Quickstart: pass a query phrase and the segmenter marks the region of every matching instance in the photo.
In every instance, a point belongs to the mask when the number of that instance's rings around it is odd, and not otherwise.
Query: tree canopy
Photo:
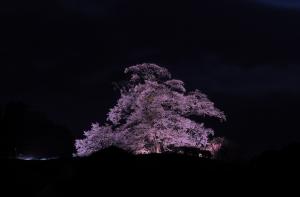
[[[107,120],[104,124],[94,123],[91,129],[84,132],[85,138],[76,140],[77,156],[87,156],[94,152],[111,146],[115,146],[136,154],[159,153],[168,151],[172,151],[171,147],[192,147],[213,152],[221,144],[221,140],[213,140],[214,133],[213,129],[205,127],[203,122],[198,122],[190,119],[190,116],[209,117],[215,118],[221,121],[227,120],[224,113],[214,106],[214,103],[209,100],[207,96],[198,90],[187,92],[184,86],[184,82],[177,79],[172,79],[170,72],[167,69],[154,64],[145,63],[126,68],[124,73],[130,76],[129,82],[120,89],[121,96],[114,107],[109,110]]]

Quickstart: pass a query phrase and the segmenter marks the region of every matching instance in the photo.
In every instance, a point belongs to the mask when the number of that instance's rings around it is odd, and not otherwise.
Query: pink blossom
[[[167,69],[154,64],[142,64],[126,68],[125,73],[131,75],[130,81],[121,91],[121,96],[117,103],[108,113],[107,122],[103,127],[98,124],[93,124],[91,130],[84,132],[85,138],[76,141],[77,156],[87,156],[94,152],[113,145],[131,152],[135,154],[158,153],[170,150],[170,147],[194,147],[205,150],[215,151],[216,147],[212,141],[214,133],[212,129],[204,127],[204,123],[194,121],[188,118],[190,115],[201,116],[207,116],[216,118],[222,121],[226,119],[224,113],[215,107],[213,102],[208,99],[206,95],[202,93],[198,90],[186,93],[184,86],[184,82],[175,79],[171,79],[171,75]]]

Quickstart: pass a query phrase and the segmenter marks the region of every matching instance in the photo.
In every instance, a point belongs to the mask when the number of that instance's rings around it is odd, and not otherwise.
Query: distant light
[[[15,158],[21,160],[52,160],[60,158],[58,157],[54,157],[44,158],[40,158],[32,156],[23,155],[19,155]]]
[[[25,157],[21,156],[23,157],[17,157],[17,159],[22,160],[37,160],[35,158],[31,157]]]

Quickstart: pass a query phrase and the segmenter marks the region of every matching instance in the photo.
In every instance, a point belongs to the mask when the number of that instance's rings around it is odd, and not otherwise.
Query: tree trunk
[[[159,143],[155,143],[154,146],[154,153],[161,153],[161,147]]]

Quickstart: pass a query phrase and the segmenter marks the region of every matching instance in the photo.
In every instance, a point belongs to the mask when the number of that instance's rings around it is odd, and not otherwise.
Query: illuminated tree
[[[219,147],[213,139],[214,131],[210,128],[206,128],[203,123],[196,122],[190,119],[191,116],[198,116],[203,117],[207,116],[219,119],[221,121],[225,120],[225,114],[215,107],[213,102],[208,99],[206,95],[197,90],[191,92],[187,92],[182,81],[175,79],[171,79],[171,75],[167,69],[154,64],[145,64],[147,63],[126,68],[124,73],[130,76],[128,83],[121,88],[121,96],[116,105],[109,111],[106,125],[101,126],[97,123],[92,125],[91,130],[84,132],[85,138],[76,141],[77,156],[87,156],[94,152],[108,147],[113,145],[136,154],[159,153],[173,150],[170,147],[189,147],[198,148],[202,150],[208,150],[213,153],[216,151],[214,147]]]

